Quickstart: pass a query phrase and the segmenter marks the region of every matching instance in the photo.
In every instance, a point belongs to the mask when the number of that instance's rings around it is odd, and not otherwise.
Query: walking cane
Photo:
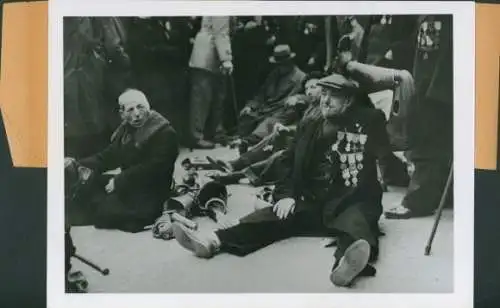
[[[440,202],[439,206],[437,210],[435,220],[432,231],[428,240],[427,244],[425,248],[425,254],[426,256],[430,255],[431,248],[433,240],[434,239],[438,224],[442,215],[442,212],[444,208],[446,200],[453,177],[453,163],[450,168],[450,170],[446,185],[445,186]]]
[[[234,79],[232,74],[229,74],[228,77],[229,81],[229,85],[231,94],[232,100],[233,109],[236,121],[236,127],[238,124],[238,120],[239,110],[237,102],[236,94],[235,90]]]

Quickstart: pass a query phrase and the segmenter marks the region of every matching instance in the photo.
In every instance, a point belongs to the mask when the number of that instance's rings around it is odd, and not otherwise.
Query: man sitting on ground
[[[213,178],[226,184],[235,184],[241,179],[247,177],[252,185],[257,186],[268,184],[272,184],[278,180],[283,173],[283,169],[280,163],[283,159],[283,154],[291,144],[294,138],[298,121],[287,126],[279,122],[275,123],[273,132],[267,136],[254,146],[247,152],[241,154],[239,158],[229,161],[216,160],[208,156],[207,159],[213,164],[214,168],[228,174],[218,175],[213,175]],[[310,72],[304,81],[304,94],[297,94],[290,97],[286,103],[294,106],[302,121],[320,115],[318,108],[321,89],[317,84],[323,74],[319,72]]]
[[[263,138],[271,133],[275,123],[279,122],[286,125],[299,119],[293,109],[287,108],[285,102],[289,97],[298,93],[302,90],[303,80],[307,75],[294,64],[293,60],[295,56],[288,45],[279,45],[275,47],[273,56],[270,58],[270,62],[275,65],[257,94],[252,100],[247,103],[240,113],[238,129],[239,138],[247,141],[252,145],[257,143]]]
[[[152,224],[157,217],[161,215],[163,202],[168,198],[172,182],[172,176],[174,169],[174,165],[179,153],[179,147],[176,132],[167,120],[157,112],[152,110],[146,97],[142,92],[134,89],[128,89],[118,98],[121,117],[123,121],[111,138],[111,144],[101,152],[93,156],[68,165],[72,167],[76,164],[80,178],[88,179],[87,183],[80,193],[81,198],[75,201],[74,207],[80,208],[87,217],[87,222],[101,228],[118,229],[131,232],[141,231],[146,225]],[[121,173],[111,175],[104,172],[121,168]]]
[[[191,230],[180,224],[174,223],[173,231],[178,243],[199,257],[210,258],[218,252],[227,252],[241,257],[278,241],[295,236],[308,235],[337,237],[338,245],[335,254],[335,261],[330,276],[332,283],[338,286],[350,286],[356,277],[374,274],[374,269],[369,263],[377,259],[379,248],[379,233],[378,222],[382,212],[382,190],[377,174],[376,158],[390,150],[384,115],[381,111],[354,99],[360,90],[357,83],[336,74],[323,79],[320,83],[323,89],[320,102],[322,117],[317,120],[308,121],[299,125],[294,143],[287,154],[289,175],[280,182],[274,192],[273,200],[277,201],[273,206],[261,209],[241,219],[236,225],[213,232]]]

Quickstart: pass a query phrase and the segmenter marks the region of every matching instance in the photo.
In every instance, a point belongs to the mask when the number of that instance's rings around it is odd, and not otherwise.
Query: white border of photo
[[[474,179],[474,89],[475,85],[474,48],[475,11],[473,2],[395,2],[387,2],[295,1],[291,2],[279,1],[181,1],[88,0],[84,1],[66,0],[50,0],[49,5],[49,116],[48,206],[47,304],[49,308],[97,307],[202,307],[206,308],[241,307],[350,307],[385,307],[427,307],[472,307],[474,277],[473,273]],[[358,293],[312,294],[98,294],[65,294],[64,289],[64,179],[63,162],[64,158],[63,91],[63,16],[145,16],[248,15],[252,16],[267,15],[346,15],[379,14],[453,14],[454,87],[454,228],[454,292],[443,294],[362,294]],[[425,243],[415,243],[422,246],[423,255]]]

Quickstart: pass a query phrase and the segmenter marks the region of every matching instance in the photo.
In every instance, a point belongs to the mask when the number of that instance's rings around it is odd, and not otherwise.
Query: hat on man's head
[[[274,49],[273,54],[269,59],[270,63],[280,63],[285,62],[294,58],[296,55],[293,51],[292,53],[290,46],[285,44],[281,44],[283,45],[277,45]]]
[[[354,93],[359,90],[359,84],[352,80],[346,78],[342,75],[338,74],[333,74],[328,76],[321,79],[318,83],[318,85],[324,88],[333,90],[337,92],[341,92]]]

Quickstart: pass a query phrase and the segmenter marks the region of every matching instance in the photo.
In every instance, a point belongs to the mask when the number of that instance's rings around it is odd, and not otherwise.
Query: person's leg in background
[[[453,111],[452,106],[438,101],[426,100],[421,102],[411,119],[410,126],[408,130],[410,150],[407,157],[413,164],[415,169],[411,177],[408,191],[401,205],[385,213],[387,219],[404,219],[432,215],[439,205],[449,174],[453,156]]]
[[[401,204],[407,209],[410,210],[413,216],[427,216],[432,215],[439,203],[446,183],[450,166],[446,162],[442,162],[431,160],[424,160],[420,161],[414,161],[415,170],[412,176],[408,190]]]
[[[205,140],[210,141],[217,143],[226,144],[226,131],[223,126],[225,109],[225,101],[227,97],[227,78],[229,77],[219,74],[215,74],[211,73],[212,100],[210,106],[209,115],[205,125]]]
[[[262,115],[256,112],[256,113],[249,114],[243,115],[238,117],[238,121],[237,134],[240,138],[243,138],[251,134],[252,132],[258,125],[261,121]]]
[[[252,148],[245,153],[241,155],[236,159],[229,161],[216,160],[211,157],[207,157],[218,171],[219,170],[225,172],[231,172],[240,171],[248,167],[253,164],[266,160],[277,151],[283,150],[288,147],[290,142],[293,137],[288,134],[281,132],[283,133],[274,132],[265,138]]]
[[[207,149],[214,148],[214,144],[212,142],[205,140],[204,135],[206,123],[209,116],[214,93],[213,92],[211,73],[202,69],[192,68],[190,72],[191,76],[190,108],[190,122],[191,143],[194,148],[202,148]]]
[[[263,161],[251,165],[242,171],[247,179],[248,178],[250,182],[253,186],[272,185],[283,179],[288,173],[285,162],[286,161],[285,150],[281,150],[273,153],[270,157]]]
[[[407,187],[409,183],[409,177],[407,173],[407,169],[405,163],[398,158],[391,152],[379,159],[378,163],[380,168],[382,179],[384,186],[390,186]],[[369,97],[376,109],[383,111],[386,117],[386,121],[389,121],[393,108],[393,96],[394,94],[392,90],[386,90],[373,93],[370,94]],[[391,132],[388,128],[389,135]]]

